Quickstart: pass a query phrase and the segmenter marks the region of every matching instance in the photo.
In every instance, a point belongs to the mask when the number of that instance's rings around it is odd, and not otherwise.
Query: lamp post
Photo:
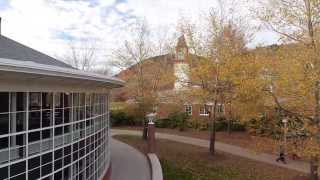
[[[284,145],[284,152],[286,155],[287,149],[287,134],[288,128],[287,127],[288,119],[287,118],[284,118],[283,117],[282,122],[284,125],[284,135],[283,139]]]
[[[156,120],[156,115],[158,114],[154,113],[149,113],[151,114],[147,114],[146,116],[149,122],[148,123],[148,131],[147,136],[148,148],[148,152],[151,153],[155,153],[155,148],[156,150],[155,143],[155,125],[154,121]]]

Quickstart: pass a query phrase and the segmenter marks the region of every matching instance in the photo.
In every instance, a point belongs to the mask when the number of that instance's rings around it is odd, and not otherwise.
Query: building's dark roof
[[[0,35],[0,58],[13,59],[13,60],[26,61],[30,61],[41,64],[48,65],[56,66],[66,68],[73,68],[73,67],[65,63],[55,59],[51,57],[33,49],[21,44],[2,35]]]

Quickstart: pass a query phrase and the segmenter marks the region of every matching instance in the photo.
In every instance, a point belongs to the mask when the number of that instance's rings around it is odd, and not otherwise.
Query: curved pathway
[[[234,155],[261,162],[289,169],[294,170],[305,173],[309,173],[310,169],[310,168],[309,164],[303,161],[288,161],[288,164],[277,163],[275,160],[277,156],[269,154],[263,153],[256,153],[247,149],[241,147],[223,143],[216,141],[216,142],[215,146],[216,150],[228,153]],[[182,136],[162,133],[156,133],[156,138],[165,139],[178,142],[197,146],[202,147],[209,148],[209,141],[200,139]],[[115,135],[136,135],[140,137],[141,133],[140,131],[130,130],[124,130],[112,129],[112,134]]]
[[[146,156],[134,148],[126,144],[116,140],[112,139],[111,142],[111,158],[112,168],[111,179],[114,180],[151,180],[151,172],[148,160],[147,160]]]

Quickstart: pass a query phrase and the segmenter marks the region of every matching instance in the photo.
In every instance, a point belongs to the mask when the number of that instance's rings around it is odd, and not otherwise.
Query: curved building
[[[89,180],[104,179],[110,166],[109,95],[110,89],[123,86],[123,81],[112,78],[80,71],[64,63],[23,45],[3,36],[0,36],[0,180],[33,180],[37,179],[54,180]]]

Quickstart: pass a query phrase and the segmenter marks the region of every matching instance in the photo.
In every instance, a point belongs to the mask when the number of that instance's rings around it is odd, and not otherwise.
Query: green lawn
[[[253,161],[228,154],[218,152],[214,157],[210,157],[206,148],[203,148],[176,142],[165,140],[157,140],[157,153],[162,165],[164,176],[164,180],[290,180],[298,178],[300,180],[304,174],[299,173],[295,171],[273,166],[266,164]],[[146,142],[141,140],[141,137],[131,136],[116,136],[115,138],[124,142],[134,147],[144,153],[146,152]]]

